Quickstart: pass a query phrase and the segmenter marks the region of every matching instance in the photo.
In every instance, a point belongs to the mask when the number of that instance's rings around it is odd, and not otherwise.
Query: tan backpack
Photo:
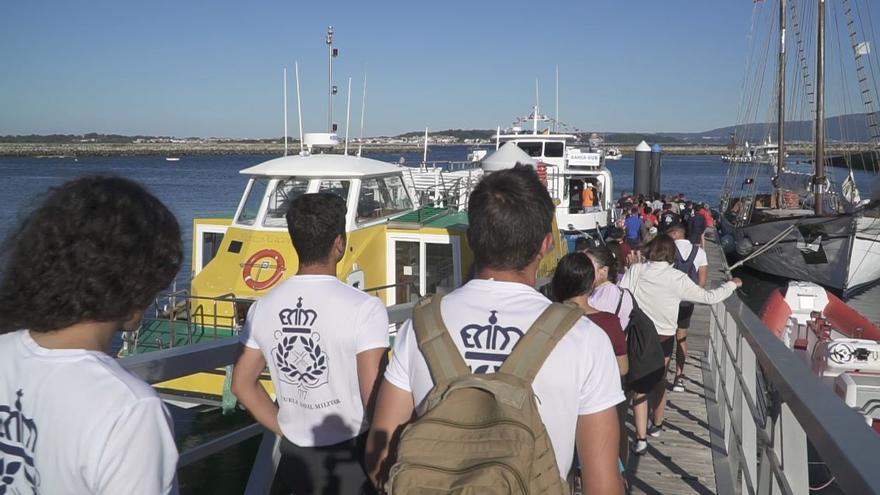
[[[389,495],[490,494],[568,494],[568,487],[560,476],[551,442],[538,411],[532,381],[555,346],[584,314],[578,307],[556,303],[548,307],[523,336],[497,373],[472,375],[442,320],[440,310],[441,297],[436,296],[415,307],[414,328],[419,348],[426,360],[435,384],[419,412],[419,418],[405,428],[399,440],[397,462],[392,466],[385,488]]]

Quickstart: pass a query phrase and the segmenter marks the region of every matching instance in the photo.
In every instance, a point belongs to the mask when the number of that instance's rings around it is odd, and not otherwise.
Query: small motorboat
[[[792,281],[787,287],[773,291],[761,311],[761,319],[792,351],[801,356],[816,375],[831,386],[844,402],[864,416],[867,424],[880,434],[880,327],[866,318],[835,295],[818,285],[808,282]]]
[[[165,161],[171,162],[175,162],[180,161],[180,158],[178,157],[167,157],[166,156]]]

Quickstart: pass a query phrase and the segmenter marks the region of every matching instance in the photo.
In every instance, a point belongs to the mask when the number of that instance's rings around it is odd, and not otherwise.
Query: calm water
[[[184,235],[186,262],[178,281],[183,286],[188,285],[189,261],[193,219],[199,217],[232,217],[246,182],[239,170],[272,158],[268,156],[238,155],[234,156],[183,156],[179,162],[168,162],[162,157],[89,157],[50,159],[0,157],[0,200],[0,237],[5,238],[7,233],[29,209],[39,201],[49,188],[76,177],[89,174],[112,174],[131,178],[146,185],[171,208],[180,222]],[[181,489],[184,493],[241,494],[259,441],[255,439],[238,449],[213,456],[180,472]],[[700,156],[664,156],[661,188],[668,193],[683,193],[692,199],[716,205],[728,168],[718,157]],[[190,411],[174,410],[175,424],[182,450],[244,423],[249,420],[245,412],[224,418],[216,411]],[[614,177],[615,198],[623,191],[632,192],[633,158],[608,163]],[[429,153],[429,161],[464,160],[469,149],[463,146],[433,148]],[[396,163],[402,157],[406,163],[415,164],[421,162],[422,152],[414,151],[406,153],[375,153],[366,156]],[[866,172],[855,173],[864,198],[869,194],[870,178]],[[844,169],[831,169],[838,184],[845,176]]]

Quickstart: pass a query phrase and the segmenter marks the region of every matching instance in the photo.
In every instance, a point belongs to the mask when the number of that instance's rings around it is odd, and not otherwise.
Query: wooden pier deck
[[[685,367],[685,392],[668,391],[666,413],[664,423],[665,429],[658,438],[648,437],[648,452],[642,456],[629,455],[626,470],[629,493],[654,495],[699,494],[716,494],[716,464],[725,463],[726,458],[722,448],[714,447],[717,456],[713,459],[713,444],[718,446],[717,431],[710,427],[710,413],[714,411],[715,404],[713,399],[707,397],[704,383],[712,386],[704,365],[704,358],[709,345],[709,324],[710,312],[708,306],[696,305],[688,335],[688,355]],[[710,268],[710,287],[716,287],[726,279],[724,273],[725,261],[720,247],[709,239],[711,233],[707,232],[706,250]],[[631,410],[628,420],[631,442],[635,440]],[[674,373],[674,354],[668,375],[670,382]],[[725,476],[725,470],[721,469],[718,476]]]

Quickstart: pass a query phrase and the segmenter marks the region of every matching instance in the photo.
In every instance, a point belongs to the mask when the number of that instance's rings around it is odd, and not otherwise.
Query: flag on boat
[[[856,204],[861,202],[860,194],[858,189],[853,175],[852,170],[850,170],[849,174],[846,178],[841,185],[843,195],[846,200],[853,204]]]
[[[857,43],[854,47],[856,57],[857,56],[867,55],[870,54],[870,43],[867,41],[863,41],[865,42]]]

